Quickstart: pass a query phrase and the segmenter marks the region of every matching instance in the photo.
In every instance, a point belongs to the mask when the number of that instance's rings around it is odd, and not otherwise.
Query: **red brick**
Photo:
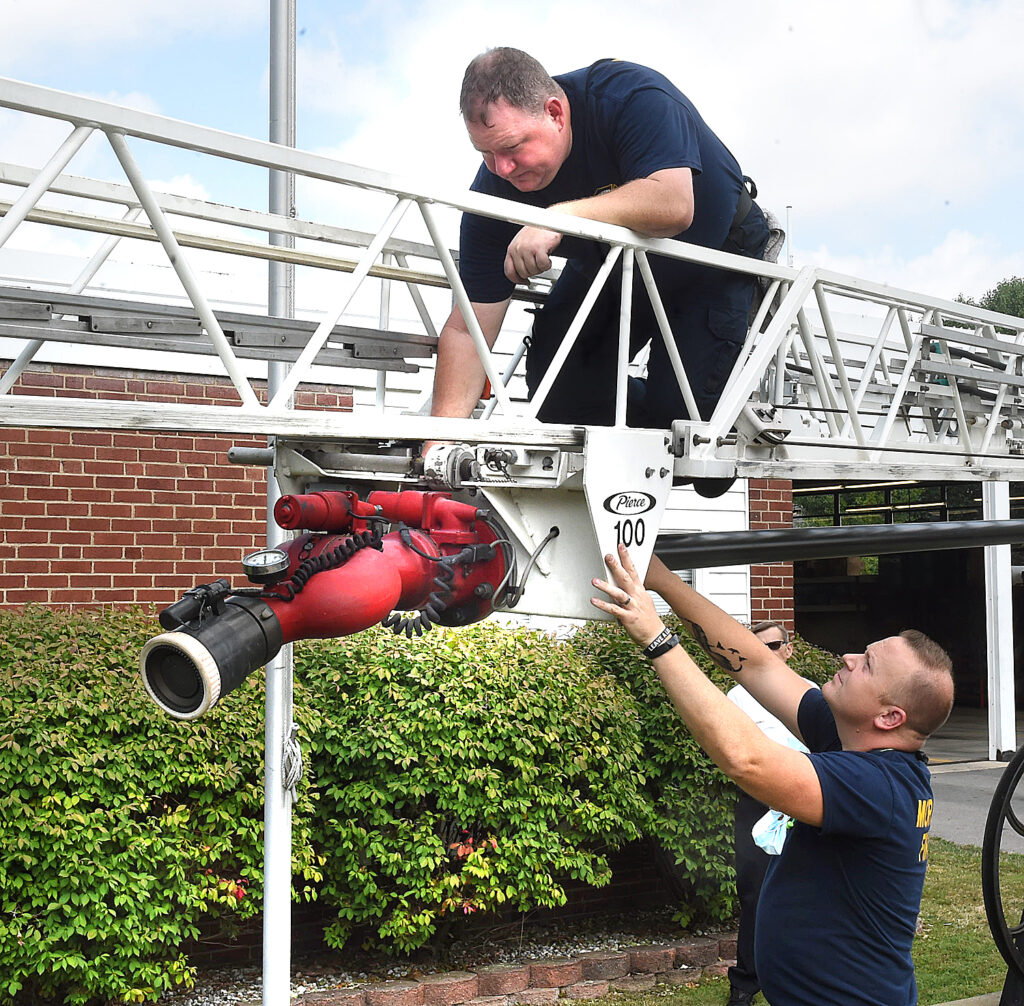
[[[727,977],[729,968],[736,965],[736,960],[721,960],[703,967],[702,972],[702,977]]]
[[[620,951],[592,951],[579,954],[577,958],[581,964],[583,979],[588,981],[599,980],[606,980],[621,977],[629,973],[630,965],[630,957],[628,953]]]
[[[50,531],[54,530],[61,531],[65,530],[67,526],[67,521],[61,518],[41,517],[35,516],[32,520],[30,525],[34,531]]]
[[[609,982],[604,980],[587,980],[565,987],[563,991],[564,996],[571,999],[582,1000],[601,998],[609,994]]]
[[[22,501],[15,506],[9,506],[5,515],[6,520],[10,520],[15,517],[20,518],[32,518],[44,516],[46,512],[46,504],[43,502],[38,502],[33,499]]]
[[[92,592],[88,590],[81,590],[65,589],[60,591],[58,603],[66,605],[81,604],[91,604],[94,600],[94,596]]]
[[[19,590],[15,599],[11,599],[8,603],[15,603],[19,605],[31,603],[45,603],[49,601],[49,592],[46,590],[24,589],[26,590]]]
[[[19,471],[11,474],[10,480],[13,484],[28,487],[50,486],[54,475],[50,473],[40,473]],[[29,496],[33,495],[29,492]]]
[[[303,994],[292,1000],[293,1006],[332,1006],[365,1006],[365,993],[363,989],[353,988],[349,989],[337,989],[316,991]]]
[[[71,442],[71,431],[65,430],[43,429],[29,429],[27,432],[27,441],[31,443],[69,445]]]
[[[71,503],[55,502],[46,505],[46,511],[48,514],[64,516],[81,516],[89,513],[89,506],[84,503]]]
[[[509,1004],[522,1004],[522,1006],[542,1006],[542,1004],[556,1002],[559,997],[560,991],[558,987],[541,987],[537,988],[528,988],[519,992],[511,994],[508,998]]]
[[[424,987],[420,984],[412,981],[387,981],[377,985],[368,986],[364,989],[366,1006],[423,1006]]]
[[[518,992],[528,987],[530,982],[530,965],[504,964],[496,964],[477,969],[478,985],[478,992],[481,997],[505,996],[511,993]]]
[[[635,946],[624,948],[624,952],[629,953],[630,965],[630,971],[634,973],[655,973],[671,969],[675,966],[675,947],[666,945],[651,945],[649,946]]]
[[[60,376],[50,373],[44,373],[36,371],[27,371],[22,374],[20,379],[24,385],[34,387],[63,387],[63,380]]]
[[[9,445],[8,452],[12,458],[44,458],[49,457],[50,453],[46,446],[36,443],[17,443]]]
[[[737,950],[738,934],[726,934],[718,939],[718,951],[720,959],[728,959],[735,960],[737,956]]]
[[[420,981],[423,988],[423,1006],[457,1006],[477,997],[478,993],[478,975],[467,972],[456,971],[424,976]]]
[[[7,542],[14,543],[24,543],[22,542],[36,543],[40,541],[40,536],[36,531],[23,530],[19,528],[17,529],[8,529],[4,531],[4,536]]]
[[[68,585],[68,576],[55,573],[41,576],[33,576],[31,579],[31,585],[35,588],[66,588]]]
[[[0,573],[0,588],[6,589],[11,588],[22,588],[26,583],[26,576],[15,573]]]
[[[62,393],[59,389],[43,387],[26,387],[20,383],[13,388],[13,394],[30,395],[40,397],[54,397]]]
[[[75,432],[74,440],[76,444],[85,445],[109,447],[113,442],[113,437],[111,433],[84,431],[79,430]]]
[[[553,958],[530,963],[530,985],[535,988],[561,987],[576,983],[582,980],[582,967],[579,961],[573,958]]]
[[[683,968],[660,973],[656,977],[656,984],[680,987],[678,986],[688,986],[697,984],[700,976],[700,971],[696,969],[691,969],[684,966]]]
[[[655,984],[655,976],[651,974],[625,976],[608,982],[610,990],[632,993],[647,991],[653,988]]]
[[[87,378],[85,382],[86,388],[91,390],[119,392],[124,393],[126,390],[126,382],[124,378],[92,376]]]
[[[718,959],[718,945],[717,940],[709,938],[700,937],[674,943],[676,966],[686,965],[692,967],[700,967],[710,964]]]
[[[175,397],[179,397],[183,395],[185,391],[185,385],[179,382],[159,381],[150,380],[146,382],[146,390],[148,395],[156,396],[161,395]]]

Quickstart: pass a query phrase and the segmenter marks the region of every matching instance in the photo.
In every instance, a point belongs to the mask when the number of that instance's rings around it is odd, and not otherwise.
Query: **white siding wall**
[[[730,491],[717,499],[709,500],[702,498],[689,487],[680,488],[672,492],[662,520],[661,533],[745,531],[749,529],[749,517],[747,483],[739,479]],[[686,570],[677,570],[700,592],[737,619],[749,624],[751,607],[749,565],[693,570],[691,580]]]

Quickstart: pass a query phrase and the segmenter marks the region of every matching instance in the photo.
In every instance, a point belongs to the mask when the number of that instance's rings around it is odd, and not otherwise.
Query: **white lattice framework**
[[[1024,321],[818,269],[796,270],[665,240],[645,239],[619,227],[574,219],[464,191],[428,191],[411,181],[288,148],[9,80],[0,80],[0,106],[67,122],[70,132],[40,172],[4,164],[0,180],[21,188],[20,197],[1,207],[0,245],[28,221],[103,233],[109,240],[69,292],[33,298],[24,291],[5,290],[0,335],[26,340],[26,348],[0,384],[0,424],[227,430],[313,441],[441,438],[468,442],[580,447],[582,430],[539,424],[535,417],[599,290],[621,262],[622,305],[616,423],[624,427],[629,305],[639,281],[652,300],[684,400],[693,401],[650,270],[650,255],[661,255],[755,274],[767,290],[722,400],[709,422],[677,421],[670,446],[675,475],[831,476],[978,479],[1021,477],[1020,428]],[[609,245],[605,263],[533,402],[512,395],[503,363],[486,346],[437,221],[442,206],[560,230]],[[495,396],[478,420],[445,420],[414,414],[331,415],[293,412],[288,400],[316,363],[412,371],[432,350],[440,318],[432,318],[420,290],[448,285],[467,319]],[[74,404],[9,392],[38,347],[47,339],[217,354],[238,396],[237,406],[174,406],[83,399]],[[150,141],[388,195],[392,207],[376,233],[366,233],[155,193],[140,170],[132,147]],[[188,262],[191,248],[347,273],[340,294],[317,326],[253,320],[216,311]],[[128,239],[160,242],[191,304],[191,309],[91,299],[83,293],[115,241]],[[368,276],[407,286],[423,326],[419,333],[361,330],[344,322],[353,299]],[[104,134],[124,172],[127,185],[61,174],[88,136]],[[261,405],[240,360],[277,356],[294,363],[273,401]],[[432,245],[393,239],[399,221],[409,212],[421,215]],[[324,250],[288,249],[251,238],[254,230],[321,242]],[[47,208],[46,193],[86,197],[98,206],[97,212]],[[239,237],[213,236],[188,226],[190,219],[239,229]],[[856,333],[841,324],[851,313],[859,316]],[[543,284],[520,295],[538,297]]]

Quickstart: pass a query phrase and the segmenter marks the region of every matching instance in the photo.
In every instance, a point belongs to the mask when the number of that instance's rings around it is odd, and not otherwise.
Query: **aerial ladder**
[[[246,559],[244,587],[222,580],[198,586],[161,613],[163,632],[148,644],[141,660],[146,689],[172,716],[198,717],[290,640],[356,632],[382,620],[401,633],[467,623],[501,609],[574,618],[595,617],[589,583],[617,543],[628,544],[640,569],[650,560],[673,485],[708,478],[972,481],[992,485],[1024,478],[1024,319],[809,266],[801,269],[751,260],[453,188],[442,190],[319,155],[7,79],[0,79],[0,107],[67,130],[42,169],[0,163],[0,254],[20,229],[41,227],[90,232],[101,242],[72,283],[19,274],[0,285],[0,337],[19,349],[0,381],[0,426],[202,431],[268,437],[267,449],[235,448],[233,460],[270,465],[283,495],[274,514],[283,529],[300,534]],[[525,398],[520,366],[529,332],[510,330],[490,349],[473,316],[447,236],[454,212],[470,212],[555,230],[606,247],[604,264],[533,399]],[[707,420],[678,419],[669,430],[632,429],[626,423],[626,382],[644,363],[629,356],[628,306],[634,296],[649,296],[689,415],[699,415],[664,313],[650,261],[662,255],[755,276],[761,291],[746,340],[715,412]],[[57,344],[215,359],[236,394],[231,403],[198,405],[36,395],[19,381],[43,347]],[[340,193],[379,209],[379,225],[360,230],[158,191],[144,177],[140,150],[152,146],[244,171],[256,166]],[[615,424],[596,427],[542,424],[536,416],[603,283],[622,283]],[[207,262],[273,261],[333,280],[327,296],[287,319],[225,303],[209,290]],[[423,380],[436,347],[438,321],[459,304],[493,393],[471,419],[430,418]],[[126,295],[103,282],[124,243],[163,250],[162,274],[176,281]],[[365,404],[348,413],[296,410],[290,404],[296,389],[326,374],[358,387]],[[799,540],[745,541],[729,561],[798,557],[812,539],[818,556],[856,547],[802,531]],[[984,545],[1024,540],[1019,522],[983,522],[947,538]],[[92,137],[104,148],[112,177],[86,177],[66,170]],[[290,367],[268,400],[261,401],[253,382],[267,361]],[[555,276],[551,273],[517,287],[515,300],[526,308],[542,302]],[[412,323],[394,324],[390,301],[404,291],[415,314]],[[714,554],[696,560],[679,539],[662,545],[684,565],[716,562]],[[1024,961],[1004,920],[1002,943],[1014,968]],[[416,219],[416,237],[401,231],[404,219]],[[910,531],[894,546],[916,547]]]

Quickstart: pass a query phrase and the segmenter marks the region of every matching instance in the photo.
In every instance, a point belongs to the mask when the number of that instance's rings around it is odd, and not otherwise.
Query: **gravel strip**
[[[606,950],[709,934],[679,929],[667,911],[619,915],[545,924],[510,925],[472,934],[453,945],[441,959],[427,963],[422,956],[399,958],[360,956],[357,964],[346,964],[341,955],[327,954],[319,958],[292,961],[291,996],[309,992],[352,987],[388,980],[414,978],[440,971],[471,971],[490,964],[514,964],[549,958],[571,957],[584,952]],[[163,1006],[231,1006],[262,1001],[261,967],[245,966],[200,971],[193,989],[166,994],[158,1001]]]

